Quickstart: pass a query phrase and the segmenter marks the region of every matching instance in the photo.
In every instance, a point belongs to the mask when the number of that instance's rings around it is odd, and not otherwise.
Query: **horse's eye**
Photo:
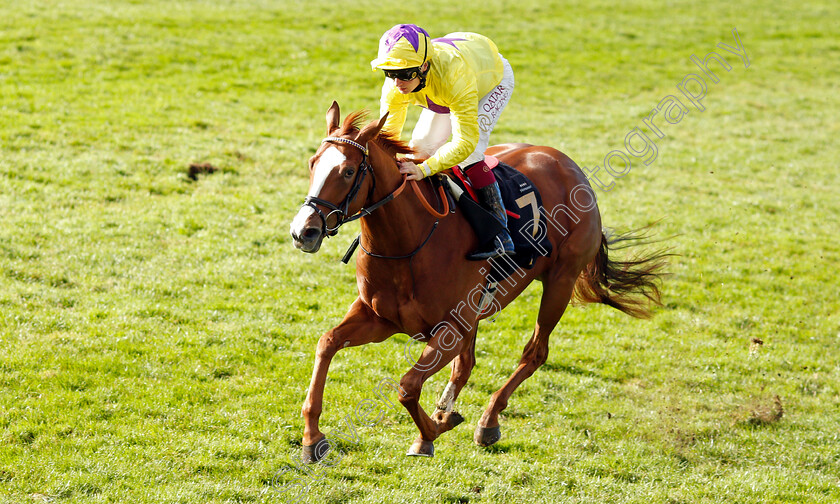
[[[355,170],[352,168],[350,168],[345,171],[344,176],[345,178],[349,178],[353,176],[355,174]]]

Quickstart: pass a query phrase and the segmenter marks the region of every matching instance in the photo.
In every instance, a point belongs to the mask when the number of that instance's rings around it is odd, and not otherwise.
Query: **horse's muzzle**
[[[290,226],[290,233],[296,248],[307,253],[314,253],[319,250],[324,237],[321,220],[309,207],[303,207],[292,222]]]
[[[295,247],[300,250],[307,253],[314,253],[319,250],[322,242],[323,235],[318,228],[308,228],[299,237],[292,232],[292,239],[293,237]]]

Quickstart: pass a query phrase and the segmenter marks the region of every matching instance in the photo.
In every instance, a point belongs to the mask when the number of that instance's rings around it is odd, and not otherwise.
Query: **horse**
[[[311,381],[302,409],[304,424],[302,447],[304,462],[318,462],[329,450],[329,442],[318,427],[329,363],[340,349],[383,341],[400,332],[426,344],[419,358],[399,381],[398,397],[420,432],[407,455],[434,456],[434,440],[465,420],[452,407],[474,368],[478,321],[492,315],[491,311],[475,306],[476,286],[486,286],[489,261],[467,261],[466,255],[480,245],[468,221],[458,212],[438,211],[442,199],[426,181],[412,181],[414,191],[402,191],[408,183],[397,167],[397,158],[414,152],[394,134],[381,130],[388,114],[366,123],[364,111],[351,112],[341,124],[339,105],[334,101],[326,113],[327,136],[309,161],[310,181],[308,196],[289,227],[295,247],[306,253],[317,253],[324,238],[336,234],[343,223],[359,219],[361,249],[356,260],[357,297],[340,323],[322,335],[317,344]],[[490,446],[501,438],[499,418],[514,390],[548,360],[550,335],[573,298],[580,303],[604,303],[637,318],[649,318],[653,307],[660,304],[660,283],[665,253],[661,250],[626,261],[611,259],[608,251],[617,244],[635,246],[642,237],[631,233],[611,234],[603,230],[595,196],[582,170],[567,156],[554,148],[520,143],[492,146],[486,152],[528,176],[542,195],[542,227],[552,246],[550,255],[539,257],[530,269],[519,268],[503,288],[498,288],[492,303],[498,309],[504,308],[534,280],[541,280],[543,288],[535,328],[511,377],[492,396],[474,431],[474,441],[481,446]],[[431,416],[419,403],[424,382],[452,361],[451,377]]]

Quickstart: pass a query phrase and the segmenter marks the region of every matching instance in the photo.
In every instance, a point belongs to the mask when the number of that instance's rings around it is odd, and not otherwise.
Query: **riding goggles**
[[[420,67],[411,67],[413,68],[399,69],[383,69],[385,76],[392,79],[398,79],[404,81],[409,81],[419,76],[420,74]]]

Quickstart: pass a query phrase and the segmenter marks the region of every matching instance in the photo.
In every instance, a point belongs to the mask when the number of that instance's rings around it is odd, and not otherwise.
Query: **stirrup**
[[[474,252],[468,255],[466,259],[475,261],[491,259],[497,258],[503,255],[512,256],[516,255],[512,240],[507,230],[502,230],[494,239],[490,248]]]

